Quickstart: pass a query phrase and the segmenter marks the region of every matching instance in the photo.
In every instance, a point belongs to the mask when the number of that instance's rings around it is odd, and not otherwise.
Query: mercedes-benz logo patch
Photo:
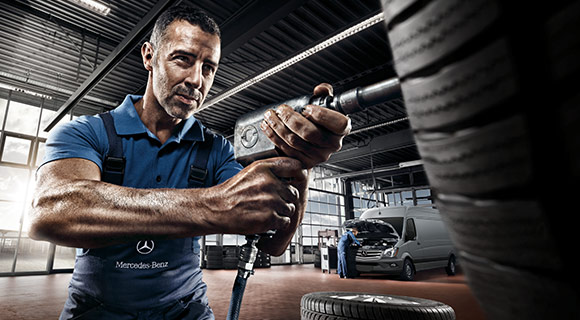
[[[241,141],[242,145],[247,148],[249,148],[253,147],[256,143],[258,139],[258,132],[256,128],[252,125],[248,125],[242,130]]]
[[[138,242],[136,246],[136,250],[141,254],[145,255],[150,253],[153,251],[154,247],[154,242],[151,240],[142,240]]]

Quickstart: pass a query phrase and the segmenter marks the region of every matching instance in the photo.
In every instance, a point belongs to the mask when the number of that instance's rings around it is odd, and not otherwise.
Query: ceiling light
[[[98,1],[94,0],[68,0],[75,3],[102,15],[108,15],[110,11],[110,7]]]
[[[25,89],[13,86],[8,84],[2,83],[0,81],[0,88],[23,93],[26,94],[38,97],[48,100],[52,100],[53,98],[52,96]]]
[[[215,104],[222,101],[256,83],[261,81],[286,68],[328,47],[349,37],[374,25],[384,20],[384,14],[381,12],[349,28],[326,40],[296,55],[274,67],[273,67],[234,87],[218,94],[204,104],[204,106],[198,110],[198,112]]]

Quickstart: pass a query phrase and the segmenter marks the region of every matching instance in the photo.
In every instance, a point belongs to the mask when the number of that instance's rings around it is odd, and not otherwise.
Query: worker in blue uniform
[[[337,264],[337,272],[341,278],[345,278],[349,277],[348,269],[347,264],[347,251],[350,246],[354,244],[361,246],[361,243],[355,238],[358,233],[358,228],[354,227],[349,230],[347,229],[345,233],[341,237],[338,244],[337,251],[337,257],[338,255]]]
[[[214,319],[206,294],[206,288],[199,265],[200,254],[199,237],[208,234],[254,234],[276,229],[277,233],[272,238],[260,240],[259,249],[277,256],[285,251],[304,214],[307,198],[308,174],[313,166],[328,159],[332,153],[340,148],[343,137],[351,130],[348,118],[331,110],[309,105],[300,113],[285,105],[265,114],[261,128],[284,156],[255,162],[243,169],[235,160],[232,146],[226,139],[209,131],[193,114],[200,109],[211,88],[220,61],[220,33],[216,22],[200,10],[185,6],[171,7],[157,19],[150,39],[141,46],[142,63],[149,74],[144,96],[129,95],[114,111],[97,116],[82,116],[53,130],[47,140],[45,157],[36,174],[36,187],[31,212],[32,223],[29,234],[34,239],[79,248],[67,299],[60,319]],[[332,86],[322,83],[313,90],[315,95],[332,95]]]

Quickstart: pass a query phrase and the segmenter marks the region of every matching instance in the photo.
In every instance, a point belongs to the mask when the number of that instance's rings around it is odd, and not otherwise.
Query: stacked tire
[[[237,269],[238,265],[240,252],[240,248],[236,246],[224,246],[224,269]]]
[[[460,253],[459,257],[471,288],[490,319],[580,319],[578,281],[573,269],[576,241],[568,241],[575,232],[568,203],[572,202],[578,191],[576,180],[580,177],[580,94],[577,80],[580,73],[580,2],[557,0],[535,4],[525,2],[480,0],[382,0],[389,41],[411,125],[438,208]]]
[[[206,268],[209,269],[223,269],[224,267],[224,254],[223,247],[221,246],[207,246],[206,249]]]

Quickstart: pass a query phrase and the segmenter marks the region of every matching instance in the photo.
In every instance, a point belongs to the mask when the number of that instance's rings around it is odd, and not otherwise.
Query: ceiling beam
[[[278,21],[284,18],[289,14],[304,4],[305,0],[295,0],[291,1],[283,0],[256,0],[241,9],[231,18],[225,21],[220,27],[222,36],[222,46],[221,51],[222,57],[225,57],[258,35]]]
[[[60,108],[44,130],[49,131],[79,102],[83,99],[85,95],[89,92],[108,74],[112,71],[114,67],[124,59],[139,43],[148,33],[152,28],[156,20],[162,12],[171,6],[181,1],[179,0],[160,0],[155,5],[147,14],[129,33],[121,42],[98,67],[81,85],[65,103]]]

